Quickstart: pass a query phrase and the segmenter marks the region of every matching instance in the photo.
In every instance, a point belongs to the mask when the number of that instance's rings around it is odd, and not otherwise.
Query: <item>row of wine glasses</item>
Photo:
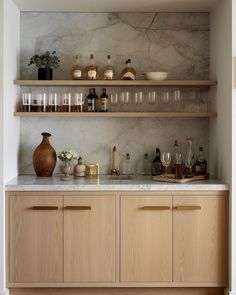
[[[128,105],[131,101],[131,93],[128,91],[124,91],[119,94],[120,93],[113,93],[110,95],[111,103],[112,106],[116,106],[120,104],[123,105]],[[181,91],[179,90],[175,90],[172,92],[168,91],[170,90],[165,90],[164,92],[163,90],[163,95],[162,100],[163,104],[167,104],[169,103],[172,98],[174,102],[179,103],[181,100]],[[134,103],[137,105],[142,105],[145,99],[146,101],[145,95],[146,94],[141,91],[135,91],[134,94]],[[152,105],[156,105],[158,96],[156,91],[149,91],[147,95],[147,99],[149,104]]]

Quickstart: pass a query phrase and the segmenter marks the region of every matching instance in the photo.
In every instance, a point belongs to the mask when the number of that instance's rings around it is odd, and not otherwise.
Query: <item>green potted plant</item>
[[[48,51],[44,52],[46,53],[40,55],[38,54],[33,55],[30,59],[28,66],[35,64],[38,69],[38,80],[52,80],[53,78],[53,69],[55,69],[59,67],[60,60],[59,59],[56,55],[56,51],[52,51],[52,53],[51,53]]]

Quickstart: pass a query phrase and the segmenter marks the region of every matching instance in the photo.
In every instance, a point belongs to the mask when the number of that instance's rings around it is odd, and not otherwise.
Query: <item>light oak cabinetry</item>
[[[110,196],[106,197],[84,197],[66,196],[64,199],[64,282],[115,282],[115,198]]]
[[[226,210],[226,202],[225,198],[221,196],[217,197],[207,196],[174,196],[173,201],[173,280],[177,282],[226,282],[226,218],[225,214]]]
[[[23,287],[151,287],[223,287],[227,285],[227,250],[227,192],[185,192],[178,191],[156,192],[34,192],[11,192],[7,193],[8,213],[8,240],[9,244],[8,251],[8,287],[12,288]]]
[[[9,240],[9,254],[10,282],[63,282],[63,233],[62,229],[63,223],[63,218],[61,210],[63,203],[62,197],[41,195],[43,196],[28,195],[23,197],[15,195],[11,197],[9,201],[10,209],[9,229],[10,233]]]
[[[121,281],[131,282],[150,281],[159,281],[172,282],[172,210],[172,196],[142,196],[138,197],[128,196],[122,196],[121,201]]]

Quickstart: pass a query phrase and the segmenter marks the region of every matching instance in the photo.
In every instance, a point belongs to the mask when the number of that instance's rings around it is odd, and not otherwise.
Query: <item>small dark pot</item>
[[[39,68],[38,71],[38,80],[53,80],[53,69],[51,68]]]

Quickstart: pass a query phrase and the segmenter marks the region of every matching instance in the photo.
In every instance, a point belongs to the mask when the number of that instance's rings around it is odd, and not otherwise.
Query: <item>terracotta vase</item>
[[[33,161],[34,169],[36,173],[37,176],[42,177],[48,177],[52,176],[53,172],[54,171],[57,159],[57,155],[53,147],[50,145],[49,138],[51,134],[45,132],[41,134],[43,137],[42,141],[39,146],[36,147],[33,154]]]

